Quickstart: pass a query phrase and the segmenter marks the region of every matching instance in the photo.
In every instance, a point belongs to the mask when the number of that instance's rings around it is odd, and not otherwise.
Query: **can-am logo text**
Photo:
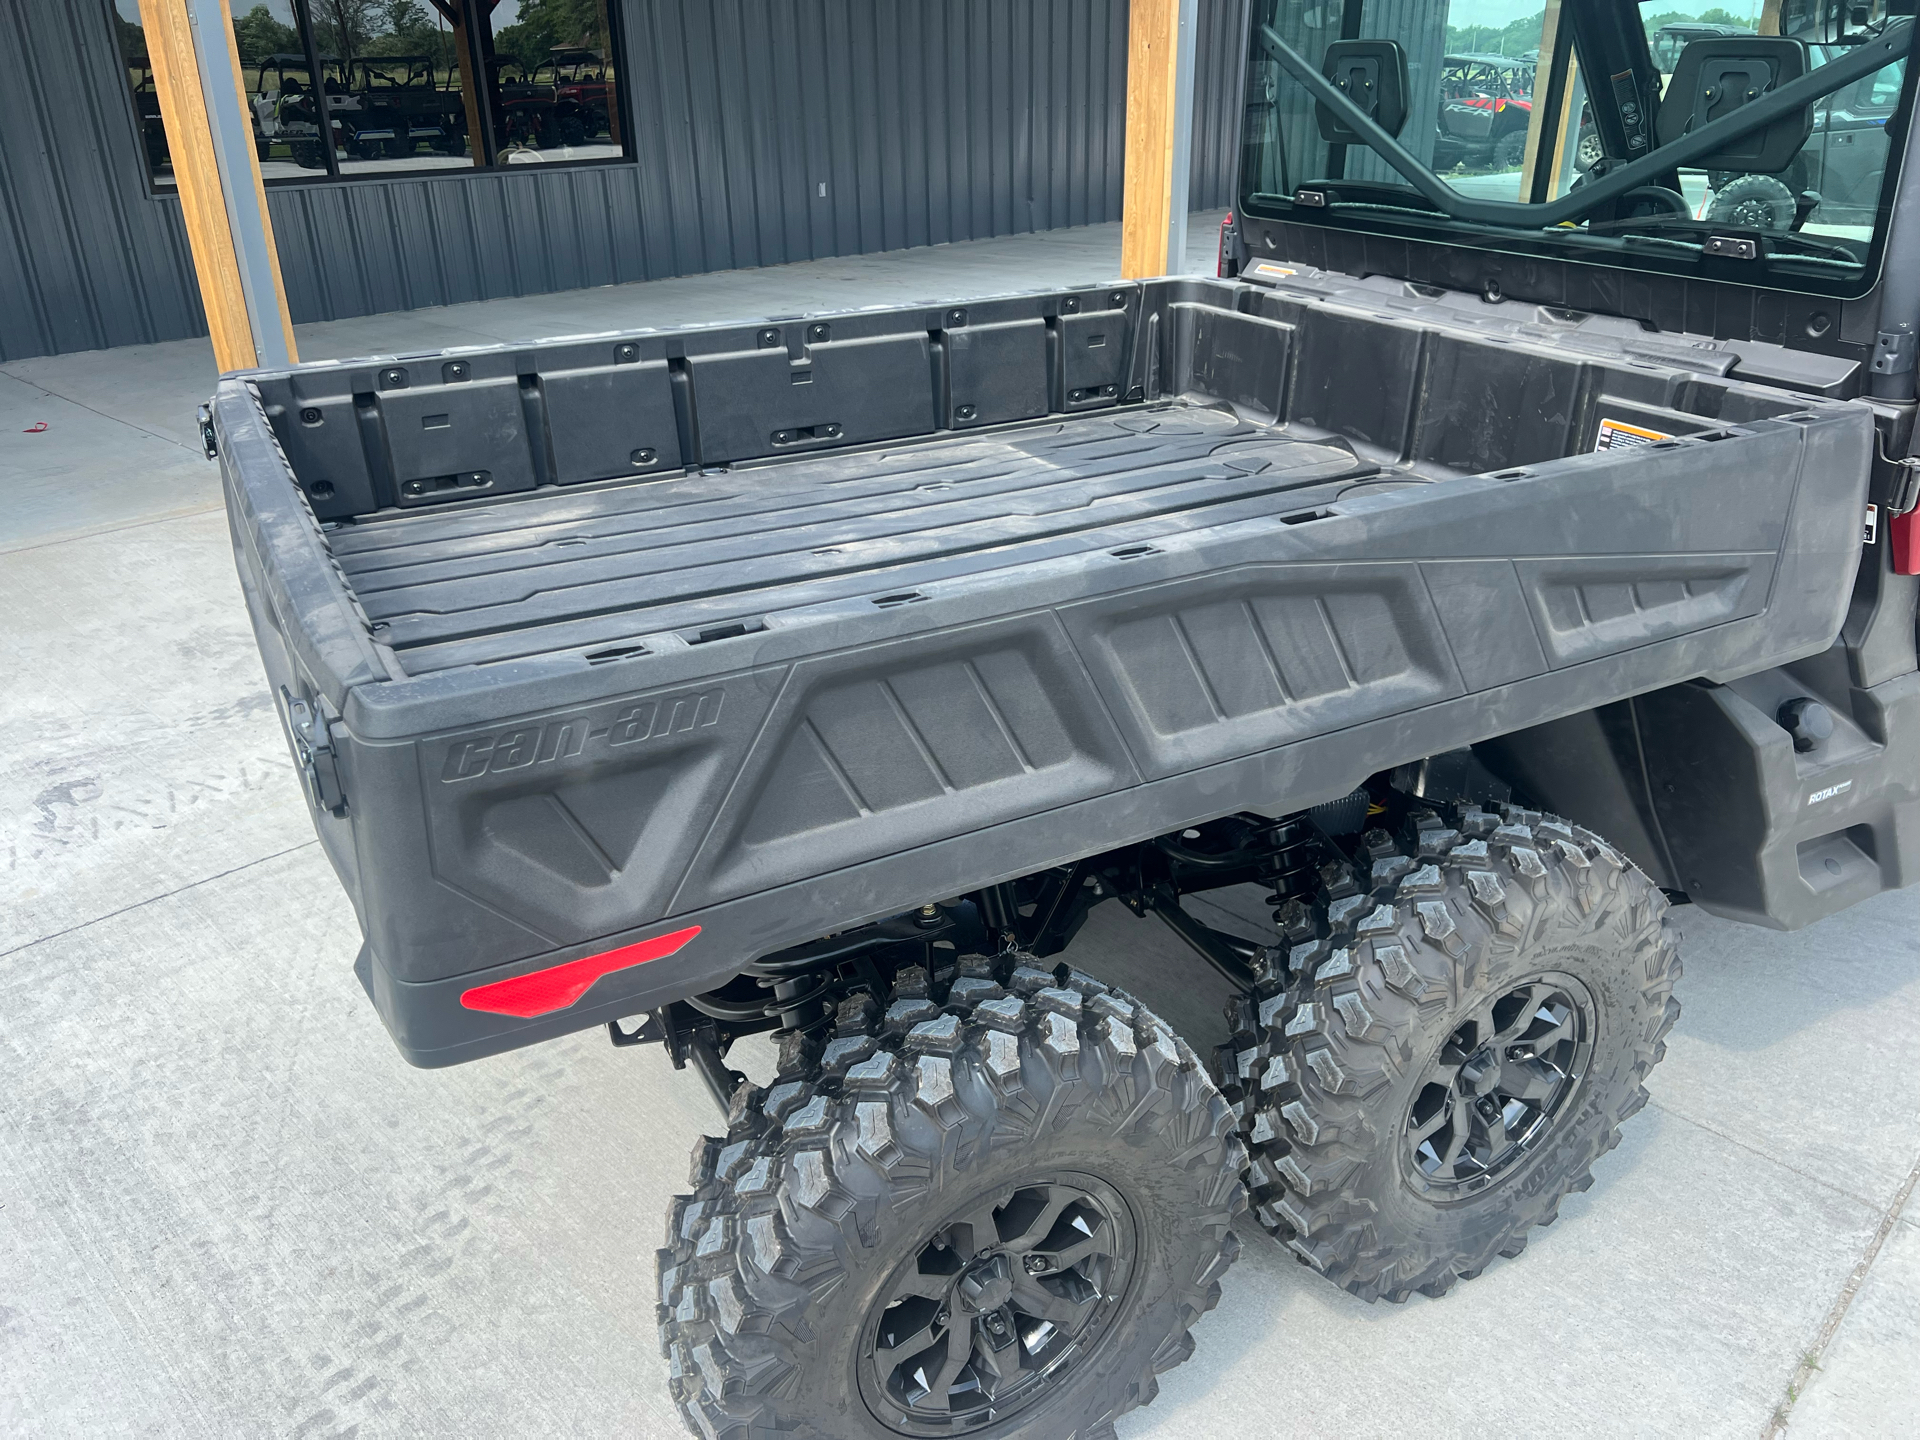
[[[588,744],[603,741],[608,747],[621,747],[717,724],[725,691],[714,690],[648,700],[626,708],[604,724],[594,725],[592,715],[577,714],[511,729],[455,738],[451,743],[441,776],[445,784],[581,756]]]

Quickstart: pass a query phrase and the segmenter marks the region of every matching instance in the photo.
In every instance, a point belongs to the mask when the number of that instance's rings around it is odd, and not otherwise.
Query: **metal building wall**
[[[206,333],[177,202],[148,199],[143,152],[105,4],[89,0],[0,0],[0,360]]]
[[[1246,55],[1249,0],[1199,0],[1193,131],[1189,195],[1190,209],[1201,210],[1225,207],[1233,204],[1233,183],[1243,125],[1239,95]]]
[[[1115,0],[618,0],[625,49],[624,100],[639,162],[578,168],[528,165],[469,175],[270,187],[268,195],[293,318],[300,322],[908,247],[1119,219],[1122,192],[1127,2]],[[148,193],[138,136],[104,0],[0,0],[0,243],[0,359],[205,333],[176,200]],[[1239,128],[1233,108],[1245,0],[1201,0],[1191,203],[1226,204]]]

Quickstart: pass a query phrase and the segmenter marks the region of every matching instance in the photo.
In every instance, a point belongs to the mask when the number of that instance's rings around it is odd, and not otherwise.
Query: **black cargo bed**
[[[371,620],[409,674],[594,646],[661,632],[681,632],[692,643],[744,633],[769,613],[895,584],[903,586],[1119,544],[1188,527],[1293,511],[1307,515],[1379,470],[1342,443],[1304,440],[1203,405],[1175,404],[926,439],[852,454],[829,453],[760,462],[682,478],[541,490],[500,500],[397,513],[333,529],[328,543]]]
[[[1869,410],[1743,383],[1733,354],[1702,338],[1643,359],[1639,332],[1536,307],[1449,303],[1389,282],[1302,275],[1280,289],[1184,280],[682,331],[640,332],[303,367],[225,380],[213,408],[242,585],[324,842],[364,925],[363,979],[408,1057],[440,1065],[662,1005],[726,982],[755,956],[1240,810],[1282,814],[1336,798],[1380,770],[1699,677],[1724,682],[1827,650],[1847,613],[1874,441]],[[467,1006],[473,988],[672,937],[683,949],[609,973],[564,1008],[523,1019]],[[1608,422],[1649,440],[1633,450],[1599,443]]]

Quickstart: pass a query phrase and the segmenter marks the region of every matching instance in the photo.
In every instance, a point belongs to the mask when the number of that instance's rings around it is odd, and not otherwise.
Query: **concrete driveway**
[[[190,343],[0,366],[0,1432],[22,1435],[679,1435],[654,1337],[652,1255],[695,1137],[719,1119],[700,1087],[653,1051],[616,1051],[595,1031],[450,1071],[416,1072],[400,1061],[350,973],[356,922],[313,839],[254,654],[210,466],[198,454],[191,413],[213,378],[204,344]],[[1287,1435],[1898,1435],[1920,1431],[1920,1084],[1920,895],[1902,892],[1790,936],[1745,929],[1685,909],[1685,1011],[1647,1109],[1529,1251],[1440,1300],[1368,1307],[1319,1281],[1253,1228],[1191,1362],[1165,1377],[1159,1402],[1122,1423],[1125,1438]],[[1114,226],[305,329],[308,356],[1000,290],[1112,273]],[[1219,1003],[1167,933],[1108,907],[1069,958],[1136,988],[1201,1046],[1216,1038]]]

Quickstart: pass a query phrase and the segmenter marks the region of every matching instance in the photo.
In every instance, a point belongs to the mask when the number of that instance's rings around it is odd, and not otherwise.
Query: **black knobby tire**
[[[1518,1256],[1532,1227],[1552,1223],[1565,1194],[1590,1188],[1592,1162],[1619,1142],[1619,1126],[1647,1103],[1643,1083],[1680,1011],[1671,993],[1681,970],[1662,893],[1633,865],[1592,833],[1540,813],[1509,809],[1503,819],[1470,809],[1455,832],[1429,816],[1417,841],[1397,847],[1370,831],[1372,875],[1339,887],[1358,892],[1311,907],[1296,901],[1281,913],[1291,946],[1286,975],[1268,979],[1229,1012],[1236,1035],[1220,1052],[1222,1074],[1252,1151],[1249,1180],[1256,1217],[1308,1264],[1360,1298],[1404,1301],[1414,1290],[1437,1296],[1501,1256]],[[1486,1126],[1485,1114],[1497,1115],[1507,1149],[1476,1173],[1474,1145],[1451,1146],[1446,1137]],[[1511,1060],[1535,1101],[1508,1100],[1501,1063]],[[1475,1116],[1472,1080],[1489,1076],[1491,1111]],[[1539,1055],[1519,1041],[1525,1033],[1543,1036]],[[1420,1130],[1438,1122],[1440,1139],[1418,1140]],[[1506,1023],[1528,1027],[1492,1044]]]
[[[1716,190],[1707,212],[1707,220],[1756,230],[1784,232],[1790,230],[1796,213],[1796,199],[1793,191],[1777,177],[1764,174],[1745,174],[1733,178]]]
[[[1493,146],[1492,157],[1495,168],[1504,169],[1521,168],[1525,159],[1527,136],[1525,127],[1511,130],[1497,138]]]
[[[1243,1149],[1232,1113],[1194,1052],[1143,1005],[1083,975],[1011,956],[961,959],[957,976],[902,969],[884,1010],[862,994],[842,1003],[830,1034],[783,1043],[779,1079],[764,1091],[744,1084],[734,1097],[727,1136],[695,1147],[691,1195],[675,1199],[659,1264],[660,1328],[675,1398],[690,1427],[705,1437],[865,1437],[912,1433],[1037,1437],[1110,1437],[1113,1418],[1154,1398],[1157,1376],[1192,1353],[1191,1326],[1219,1300],[1219,1280],[1238,1253],[1230,1222],[1245,1206]],[[981,1204],[1014,1206],[1029,1185],[1061,1177],[1080,1191],[1100,1195],[1124,1234],[1125,1270],[1106,1270],[1092,1321],[1063,1363],[1042,1343],[1047,1370],[1006,1418],[958,1425],[906,1423],[885,1390],[888,1361],[877,1352],[877,1326],[901,1273],[924,1275],[928,1245],[961,1250],[947,1212],[978,1215]]]

